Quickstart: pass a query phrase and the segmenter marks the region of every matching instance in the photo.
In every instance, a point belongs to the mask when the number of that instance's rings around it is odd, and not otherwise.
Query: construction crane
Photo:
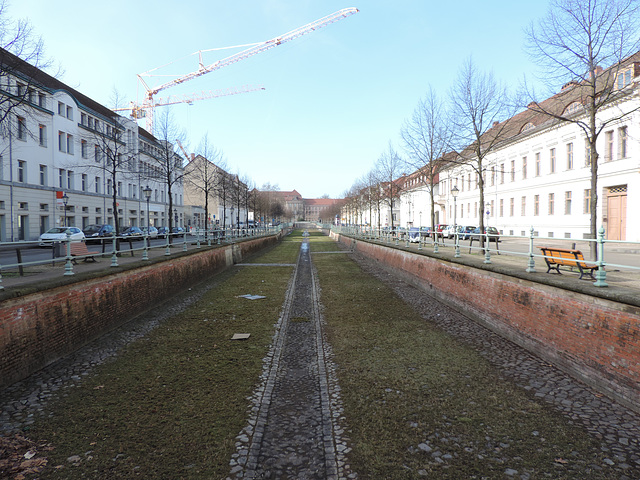
[[[135,102],[130,102],[129,107],[118,108],[114,108],[113,111],[130,111],[131,118],[136,119],[147,118],[147,112],[158,106],[164,106],[182,103],[191,104],[195,101],[209,99],[261,90],[265,90],[264,86],[256,86],[246,85],[239,88],[230,87],[232,88],[208,91],[203,91],[198,94],[191,94],[175,95],[156,99],[150,107],[145,105],[139,105]]]
[[[202,51],[197,52],[199,56],[199,68],[195,71],[153,88],[149,87],[142,77],[147,76],[148,72],[138,75],[139,80],[146,90],[145,97],[142,103],[132,102],[127,110],[131,110],[133,118],[139,118],[146,117],[147,130],[153,134],[153,126],[154,108],[161,105],[160,101],[154,100],[154,96],[164,90],[225,67],[295,39],[354,14],[358,12],[358,8],[346,8],[298,28],[292,31],[264,42],[255,44],[246,49],[207,66],[202,62]]]

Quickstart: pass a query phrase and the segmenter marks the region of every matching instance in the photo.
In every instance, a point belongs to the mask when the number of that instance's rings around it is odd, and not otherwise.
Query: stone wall
[[[0,305],[0,388],[24,378],[47,365],[73,352],[88,342],[121,325],[149,308],[177,294],[187,288],[239,262],[248,255],[276,242],[277,237],[262,237],[222,247],[211,248],[152,264],[142,264],[136,268],[112,274],[108,271],[98,278],[84,278],[77,274],[74,282],[5,300]]]
[[[527,280],[443,260],[386,246],[334,235],[340,241],[350,245],[363,254],[376,259],[428,293],[569,373],[576,378],[640,412],[640,308],[634,306]]]

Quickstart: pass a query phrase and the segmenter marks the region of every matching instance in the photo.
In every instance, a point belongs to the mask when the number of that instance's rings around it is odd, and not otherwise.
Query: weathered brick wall
[[[196,283],[276,241],[275,237],[264,237],[219,248],[211,249],[122,272],[66,285],[32,294],[3,301],[0,305],[0,388],[19,380],[74,351],[83,345],[139,314]]]
[[[355,246],[358,251],[390,267],[421,288],[505,337],[524,347],[597,389],[640,411],[640,308],[625,304],[501,274],[478,269],[359,240]],[[351,244],[351,239],[342,237],[341,241]]]

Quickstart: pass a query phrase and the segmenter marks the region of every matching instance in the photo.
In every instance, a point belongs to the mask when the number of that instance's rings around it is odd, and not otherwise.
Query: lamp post
[[[65,191],[62,198],[64,207],[64,225],[62,226],[66,227],[67,225],[67,207],[69,199],[69,196],[68,196]]]
[[[457,196],[459,192],[458,188],[454,185],[451,190],[451,194],[454,200],[454,224],[455,246],[455,252],[454,257],[459,259],[460,255],[459,240],[457,225]]]
[[[152,189],[147,185],[146,188],[142,190],[146,200],[147,208],[147,226],[145,244],[145,249],[144,251],[143,260],[148,260],[148,251],[150,240],[149,241],[150,227],[150,219],[149,206],[150,198],[152,193]]]

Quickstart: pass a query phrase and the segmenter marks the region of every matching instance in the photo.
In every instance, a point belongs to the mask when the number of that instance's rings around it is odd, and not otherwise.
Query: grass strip
[[[229,460],[235,449],[235,437],[245,425],[249,404],[247,397],[253,392],[262,370],[262,361],[270,345],[292,271],[291,267],[236,267],[223,274],[219,283],[187,310],[165,322],[144,339],[131,344],[114,360],[97,368],[78,388],[68,390],[54,408],[52,416],[36,421],[29,437],[49,441],[55,448],[48,456],[49,465],[38,477],[42,479],[123,479],[133,478],[200,479],[225,478],[229,472]],[[262,263],[295,263],[299,246],[287,241],[256,260]],[[234,333],[251,333],[250,339],[242,341],[230,341]],[[265,295],[265,299],[253,300],[238,297],[247,294]]]
[[[318,274],[328,339],[333,348],[346,420],[352,441],[351,464],[361,479],[468,478],[505,478],[505,473],[516,478],[577,478],[577,472],[590,472],[589,478],[607,478],[606,474],[592,469],[591,462],[601,465],[602,455],[599,446],[585,431],[504,378],[476,351],[452,338],[423,319],[409,306],[401,301],[390,288],[364,273],[347,255],[313,255]],[[312,252],[337,249],[334,243],[327,239],[332,248],[313,243]]]

